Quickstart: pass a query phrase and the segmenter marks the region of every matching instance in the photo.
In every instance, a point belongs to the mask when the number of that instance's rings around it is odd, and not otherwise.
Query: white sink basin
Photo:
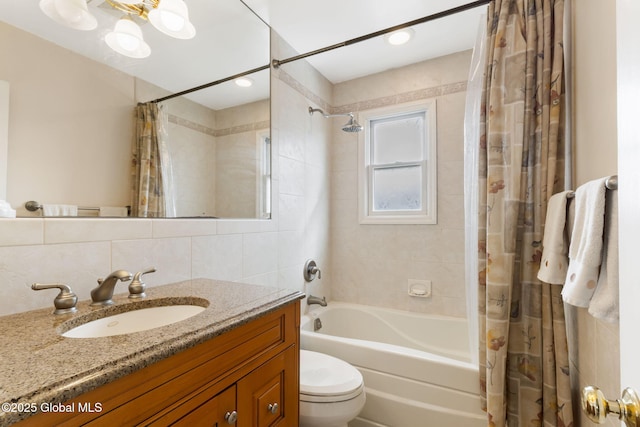
[[[194,305],[170,305],[138,309],[129,311],[94,320],[76,327],[62,334],[62,336],[72,338],[95,338],[126,334],[143,331],[175,323],[194,316],[203,311],[205,307]]]

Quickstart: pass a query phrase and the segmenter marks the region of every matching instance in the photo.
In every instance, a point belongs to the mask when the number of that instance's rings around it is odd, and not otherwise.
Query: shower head
[[[363,126],[362,126],[356,122],[353,113],[349,112],[350,113],[334,114],[326,114],[320,109],[315,109],[309,106],[308,110],[310,115],[313,115],[313,113],[318,112],[325,118],[345,116],[349,116],[350,120],[343,126],[342,125],[342,130],[346,132],[359,132],[363,130]]]
[[[342,128],[343,131],[348,132],[359,132],[363,130],[363,126],[357,123],[354,118],[352,114],[349,121]]]

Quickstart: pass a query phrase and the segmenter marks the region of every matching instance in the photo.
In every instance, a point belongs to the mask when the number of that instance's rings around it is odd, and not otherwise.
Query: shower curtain
[[[481,104],[477,164],[479,178],[478,193],[478,265],[479,361],[481,386],[489,426],[572,426],[568,359],[563,307],[559,286],[541,283],[536,277],[539,268],[547,203],[551,195],[564,189],[564,149],[563,0],[494,0],[489,4],[487,17],[486,66]]]
[[[133,152],[132,173],[132,217],[176,217],[173,193],[173,182],[171,161],[166,145],[167,131],[167,117],[162,106],[155,103],[147,103],[136,106],[136,139]]]

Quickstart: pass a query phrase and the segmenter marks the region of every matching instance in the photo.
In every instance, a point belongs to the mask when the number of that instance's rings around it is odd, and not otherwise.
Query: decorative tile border
[[[251,123],[222,129],[212,129],[206,126],[172,114],[169,114],[169,122],[213,137],[226,136],[234,134],[269,128],[270,124],[269,120]]]
[[[411,91],[384,97],[376,98],[335,107],[331,110],[333,114],[338,114],[358,111],[362,111],[420,100],[428,99],[466,91],[468,82],[464,81]]]
[[[458,82],[406,92],[389,96],[371,99],[335,107],[313,92],[284,70],[279,69],[275,74],[278,79],[330,114],[338,114],[368,110],[381,107],[400,104],[414,101],[433,98],[466,91],[467,87],[467,81]],[[213,129],[198,123],[170,114],[169,122],[215,137],[224,136],[267,128],[271,125],[268,120],[222,129]]]
[[[212,136],[216,137],[216,131],[206,126],[189,120],[169,113],[169,119],[168,117],[169,122],[175,124],[179,126],[185,127],[198,132]]]
[[[429,88],[425,88],[384,97],[376,98],[345,105],[334,107],[307,88],[284,70],[280,69],[277,74],[277,78],[331,114],[339,114],[367,110],[386,106],[400,104],[420,100],[438,97],[466,91],[467,87],[467,81],[446,84]]]
[[[293,89],[301,94],[306,98],[317,105],[325,111],[331,112],[332,108],[329,103],[316,94],[314,93],[289,74],[282,69],[279,69],[275,74],[278,79],[289,86]]]
[[[216,137],[252,131],[269,128],[270,124],[270,120],[264,120],[266,121],[261,121],[232,127],[224,129],[215,130],[215,135]]]

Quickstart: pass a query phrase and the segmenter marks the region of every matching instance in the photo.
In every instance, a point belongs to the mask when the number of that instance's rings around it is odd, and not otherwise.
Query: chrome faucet
[[[318,304],[324,307],[328,306],[327,305],[326,298],[324,297],[323,296],[321,300],[319,297],[314,297],[316,296],[309,295],[307,298],[307,304],[310,305],[314,304]]]
[[[98,279],[98,286],[91,291],[92,306],[104,306],[113,304],[112,298],[113,296],[115,286],[118,281],[122,281],[124,282],[132,279],[132,274],[124,270],[116,270],[110,274],[104,279]]]

